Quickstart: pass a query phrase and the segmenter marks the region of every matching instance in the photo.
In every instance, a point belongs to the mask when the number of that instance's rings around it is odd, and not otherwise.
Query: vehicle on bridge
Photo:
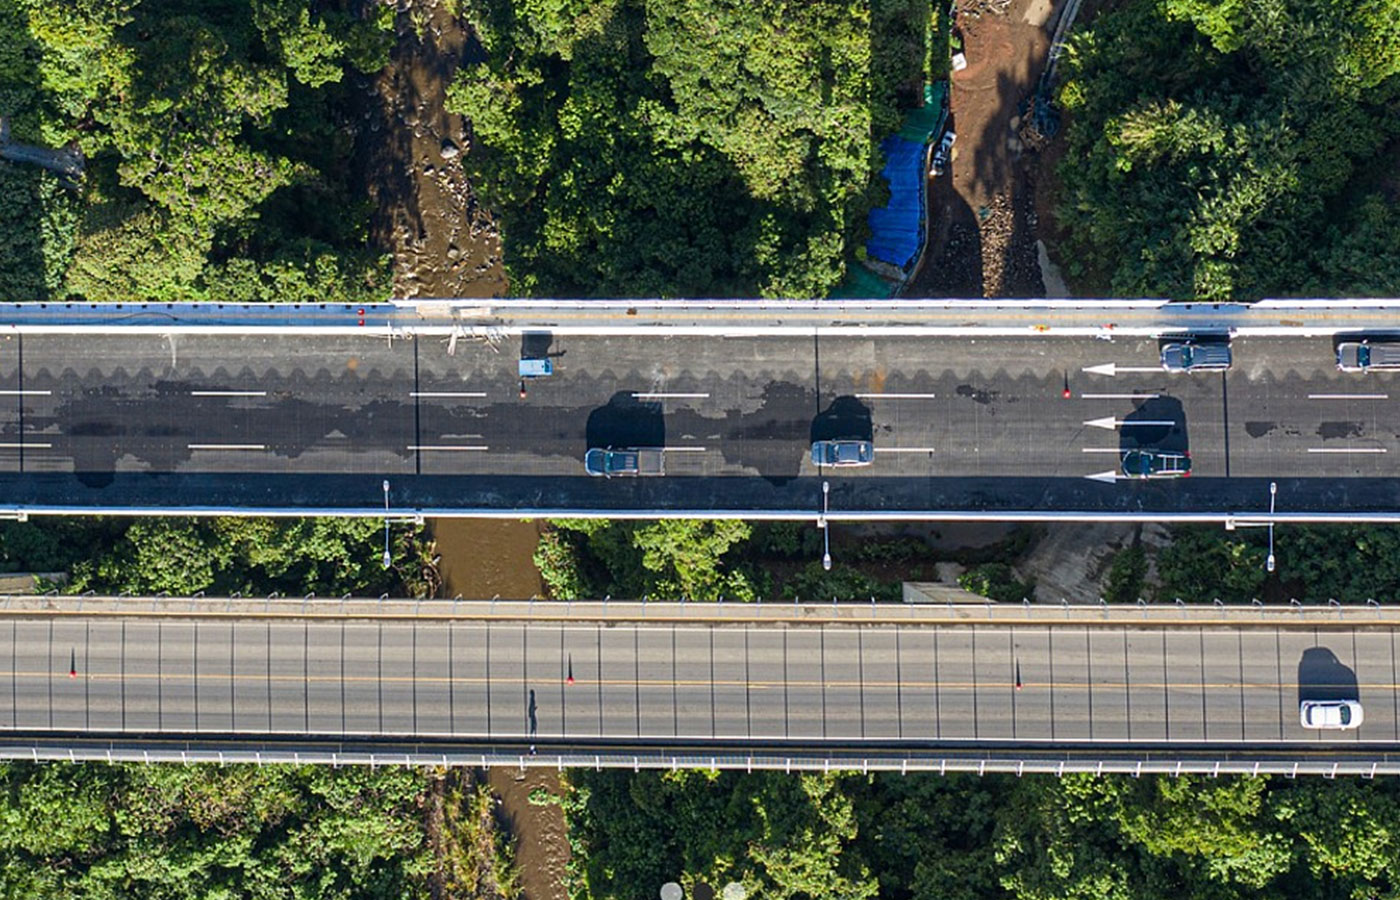
[[[1300,706],[1300,719],[1302,727],[1312,729],[1341,730],[1355,729],[1361,725],[1364,717],[1361,704],[1354,700],[1337,700],[1333,701],[1303,701]]]
[[[552,376],[554,372],[553,361],[547,358],[521,358],[518,364],[518,373],[520,378],[536,378]]]
[[[872,463],[874,458],[874,450],[872,441],[858,439],[818,440],[811,445],[811,458],[814,465],[822,466],[841,467],[863,466]]]
[[[660,448],[595,448],[587,451],[584,462],[588,474],[592,476],[613,477],[657,476],[664,475],[664,450]]]
[[[1190,453],[1144,449],[1133,449],[1125,452],[1122,457],[1122,471],[1126,477],[1142,479],[1184,477],[1190,475],[1191,465]]]
[[[1365,372],[1373,370],[1400,369],[1400,342],[1372,342],[1368,340],[1359,341],[1342,341],[1337,344],[1337,368],[1345,372]]]
[[[1232,355],[1229,343],[1222,341],[1200,342],[1190,339],[1166,343],[1161,349],[1161,364],[1166,371],[1222,371],[1230,368],[1232,361]]]

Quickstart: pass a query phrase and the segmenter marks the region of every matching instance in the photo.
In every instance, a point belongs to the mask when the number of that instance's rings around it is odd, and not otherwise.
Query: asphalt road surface
[[[1320,629],[1063,625],[1059,626],[674,622],[668,623],[473,621],[272,620],[86,617],[0,621],[0,729],[44,733],[349,737],[365,735],[554,742],[789,744],[911,745],[1010,742],[1045,745],[1116,744],[1245,747],[1392,742],[1400,738],[1394,629],[1383,627]],[[1356,731],[1322,733],[1301,728],[1297,709],[1303,699],[1360,699],[1366,722]]]
[[[1157,340],[1076,338],[628,337],[527,335],[496,343],[428,338],[389,340],[382,336],[10,335],[0,341],[0,495],[10,507],[171,510],[216,508],[373,512],[387,500],[395,511],[735,512],[817,514],[826,480],[832,516],[943,511],[1132,513],[1267,512],[1272,481],[1279,513],[1400,510],[1400,483],[1388,463],[1400,446],[1400,381],[1394,373],[1344,374],[1335,368],[1331,338],[1250,338],[1234,340],[1235,365],[1228,373],[1176,374],[1159,369]],[[600,446],[666,448],[664,478],[590,479],[581,462],[587,449]],[[1189,452],[1195,466],[1190,479],[1128,482],[1117,475],[1122,452],[1138,446]],[[874,441],[876,461],[864,469],[817,468],[808,457],[813,439],[859,436]],[[556,374],[521,384],[517,369],[521,356],[550,359]]]

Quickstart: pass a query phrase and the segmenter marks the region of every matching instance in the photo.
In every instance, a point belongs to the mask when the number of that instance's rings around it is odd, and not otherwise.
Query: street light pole
[[[384,498],[385,515],[384,526],[384,549],[382,559],[382,564],[384,569],[389,569],[392,564],[392,557],[389,546],[389,536],[390,524],[389,520],[390,512],[390,500],[389,496],[390,484],[386,478],[382,483],[382,487]]]
[[[829,571],[832,567],[832,560],[830,552],[829,531],[827,516],[829,509],[829,482],[824,480],[822,484],[822,515],[818,525],[823,530],[824,544],[824,552],[822,560],[823,569]]]
[[[1270,519],[1268,528],[1269,546],[1269,551],[1266,560],[1266,571],[1272,573],[1275,571],[1276,563],[1274,548],[1274,524],[1273,517],[1275,512],[1275,508],[1277,487],[1276,482],[1271,482],[1269,487],[1270,493]]]

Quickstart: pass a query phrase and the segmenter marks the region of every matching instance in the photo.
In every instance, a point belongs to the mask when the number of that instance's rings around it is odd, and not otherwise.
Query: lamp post
[[[389,546],[390,512],[390,501],[389,497],[390,483],[386,478],[382,483],[382,488],[384,499],[385,514],[384,527],[384,549],[382,559],[382,564],[384,569],[389,569],[392,564],[392,557]]]
[[[819,527],[823,530],[824,544],[824,552],[822,560],[823,569],[829,571],[832,566],[832,560],[830,552],[829,531],[827,516],[829,508],[829,482],[824,480],[822,484],[822,515],[819,522]]]
[[[1275,570],[1276,562],[1274,547],[1274,522],[1273,518],[1275,509],[1277,487],[1276,482],[1270,482],[1270,520],[1268,526],[1269,552],[1266,558],[1266,571],[1272,574]]]

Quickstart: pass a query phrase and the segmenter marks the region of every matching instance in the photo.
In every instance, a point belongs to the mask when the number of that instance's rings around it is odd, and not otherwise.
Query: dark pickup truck
[[[590,476],[614,477],[659,476],[664,475],[664,450],[657,448],[595,448],[587,451],[584,462],[586,470]]]

